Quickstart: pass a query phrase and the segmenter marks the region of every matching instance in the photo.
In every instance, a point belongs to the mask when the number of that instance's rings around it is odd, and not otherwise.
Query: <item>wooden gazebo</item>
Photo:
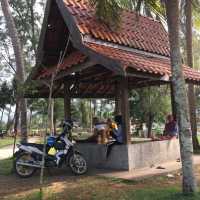
[[[116,99],[116,112],[122,114],[124,122],[123,125],[125,135],[124,140],[126,144],[130,143],[129,128],[129,110],[128,91],[135,88],[147,86],[166,84],[170,84],[171,76],[170,56],[169,47],[168,35],[161,22],[137,14],[124,9],[121,14],[121,20],[119,28],[114,27],[110,27],[101,21],[96,17],[94,8],[90,5],[89,0],[48,0],[38,49],[37,62],[36,66],[32,71],[27,82],[33,81],[37,83],[37,90],[31,91],[27,91],[27,97],[37,98],[42,97],[48,97],[48,89],[45,83],[50,81],[52,73],[55,71],[61,52],[63,53],[69,40],[69,43],[64,59],[57,72],[54,83],[53,97],[63,97],[65,101],[65,117],[70,118],[70,98],[111,98]],[[200,73],[188,67],[183,65],[184,74],[186,81],[196,84],[200,83]]]

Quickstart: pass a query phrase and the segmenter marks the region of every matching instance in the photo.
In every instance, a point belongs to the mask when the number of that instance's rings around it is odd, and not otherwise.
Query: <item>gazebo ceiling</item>
[[[97,19],[94,8],[88,2],[88,0],[48,0],[38,51],[37,64],[27,81],[34,80],[42,80],[48,81],[58,65],[57,65],[61,52],[64,52],[68,39],[71,38],[63,61],[57,70],[57,74],[55,80],[55,96],[63,97],[63,82],[68,81],[71,85],[70,89],[72,97],[113,97],[115,94],[116,83],[120,76],[127,76],[130,88],[139,87],[150,85],[157,85],[169,83],[171,75],[171,68],[170,64],[168,35],[160,22],[141,16],[129,11],[122,11],[122,18],[119,29],[110,28],[105,24]],[[184,76],[188,82],[200,83],[200,72],[183,65]],[[37,96],[45,97],[48,91],[44,84],[38,87]]]

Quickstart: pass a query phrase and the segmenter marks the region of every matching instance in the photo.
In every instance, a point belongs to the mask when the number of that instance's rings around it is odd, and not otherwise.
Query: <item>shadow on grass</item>
[[[72,175],[69,171],[68,173],[65,169],[57,170],[58,171],[52,170],[53,174],[45,177],[44,196],[44,200],[111,200],[115,199],[120,200],[200,200],[200,193],[192,196],[186,196],[182,195],[177,182],[171,183],[167,182],[167,178],[162,176],[155,178],[150,178],[142,180],[125,180],[121,179],[100,177],[95,175],[83,176],[77,177]],[[11,172],[12,166],[12,159],[7,159],[0,162],[0,173],[2,173],[6,176],[1,176],[0,184],[5,185],[0,195],[2,195],[8,198],[5,200],[40,200],[39,185],[39,177],[37,173],[36,176],[26,179],[21,179],[17,177],[13,176],[7,176]],[[17,196],[17,194],[21,196]]]
[[[6,159],[0,160],[0,175],[10,175],[13,171],[13,159],[11,158]]]
[[[75,192],[71,191],[61,193],[50,193],[49,190],[47,194],[47,191],[44,196],[44,200],[80,200],[78,199],[87,200],[110,200],[114,199],[123,200],[199,200],[200,198],[200,194],[198,193],[194,195],[183,195],[178,189],[174,188],[165,189],[161,188],[163,189],[148,189],[130,190],[122,191],[120,194],[119,192],[116,199],[116,195],[111,192],[109,193],[104,191],[98,190],[100,191],[94,191],[85,195],[81,196],[80,193]],[[39,191],[34,193],[30,195],[22,197],[24,198],[18,198],[12,200],[40,200],[40,195]]]

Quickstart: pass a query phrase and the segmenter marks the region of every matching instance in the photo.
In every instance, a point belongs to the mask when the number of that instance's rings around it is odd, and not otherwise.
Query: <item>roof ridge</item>
[[[91,35],[85,35],[83,38],[83,43],[89,43],[99,45],[105,46],[111,48],[117,49],[129,52],[141,54],[148,57],[152,57],[162,59],[167,59],[171,58],[169,56],[165,56],[150,52],[144,51],[145,50],[140,50],[135,48],[123,45],[117,44],[110,42],[99,39],[94,39],[96,38],[91,37]]]

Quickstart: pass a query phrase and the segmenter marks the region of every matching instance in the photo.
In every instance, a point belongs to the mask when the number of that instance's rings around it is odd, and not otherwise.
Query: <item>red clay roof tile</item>
[[[138,15],[134,12],[131,12],[127,10],[123,10],[121,16],[120,28],[118,30],[114,30],[110,28],[105,24],[97,19],[95,15],[95,9],[91,5],[88,0],[63,0],[66,7],[73,16],[79,29],[82,34],[89,34],[94,38],[129,46],[133,48],[140,49],[145,51],[167,56],[170,56],[169,50],[169,46],[168,35],[161,23],[150,18]]]
[[[163,75],[167,75],[171,78],[171,66],[170,59],[168,58],[162,58],[152,57],[145,55],[120,49],[115,48],[97,44],[87,42],[87,43],[84,44],[89,47],[91,49],[96,52],[112,59],[118,60],[122,65],[124,69],[130,67],[138,71],[142,71],[144,72]],[[184,75],[186,79],[196,81],[200,81],[200,74],[198,71],[183,65],[183,69]]]
[[[118,44],[131,47],[135,49],[145,50],[144,51],[163,55],[168,57],[165,58],[148,56],[144,54],[138,53],[132,51],[124,50],[94,43],[84,42],[84,45],[96,52],[119,62],[125,71],[129,67],[137,71],[158,75],[166,75],[171,76],[171,66],[169,57],[169,48],[168,35],[163,26],[158,22],[146,17],[139,16],[132,12],[126,11],[122,11],[121,28],[118,30],[112,30],[103,23],[97,20],[94,9],[88,2],[88,0],[63,0],[69,12],[73,15],[81,34],[89,34],[91,37]],[[59,66],[58,73],[61,73],[71,67],[80,63],[84,62],[87,56],[78,51],[72,53],[65,58],[62,64]],[[186,66],[183,66],[184,75],[187,80],[200,81],[200,73],[197,71]],[[50,76],[55,71],[56,67],[55,66],[50,68],[44,68],[38,73],[39,75],[35,78],[45,78]]]
[[[81,53],[77,51],[78,52],[74,52],[67,56],[63,61],[59,67],[58,65],[57,73],[58,74],[63,72],[61,71],[64,71],[75,65],[79,64],[84,62],[86,58],[86,56]],[[57,66],[51,66],[53,67],[44,68],[39,72],[37,77],[35,78],[40,79],[42,79],[48,77],[52,75],[52,73],[54,73],[57,67]]]

